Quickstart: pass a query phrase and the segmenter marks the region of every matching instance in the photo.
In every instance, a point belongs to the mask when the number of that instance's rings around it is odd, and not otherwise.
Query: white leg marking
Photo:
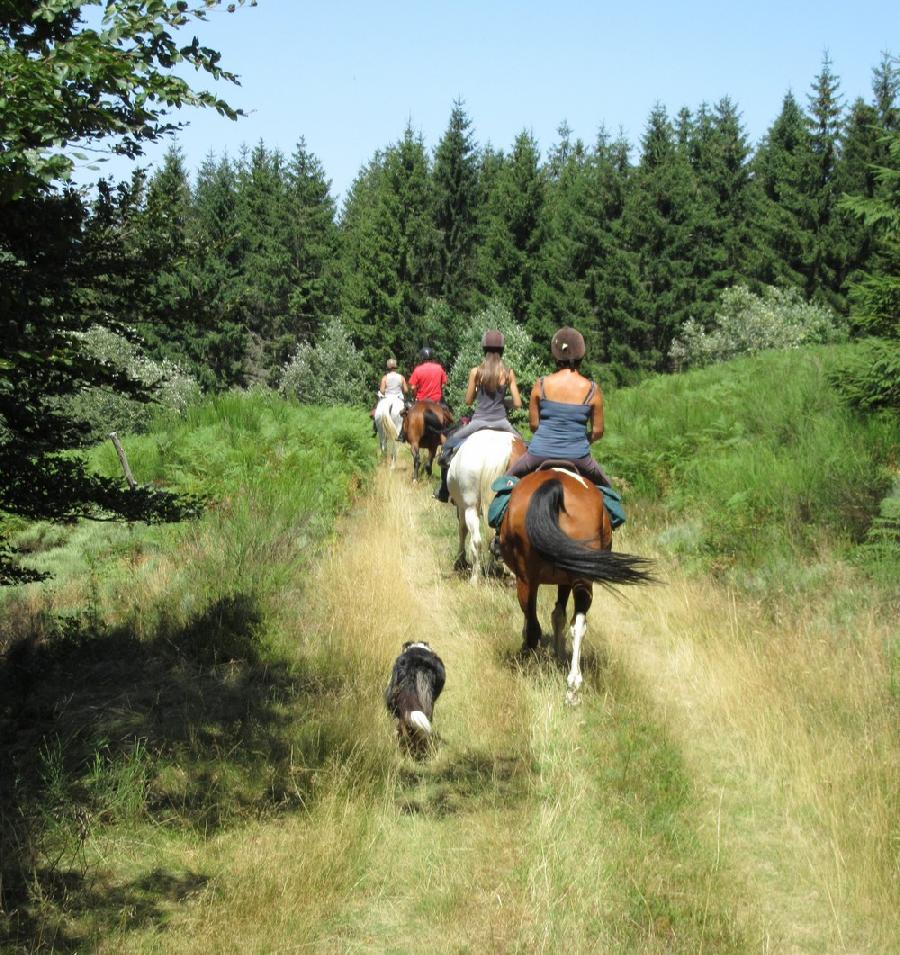
[[[583,682],[580,666],[580,660],[581,646],[586,629],[586,614],[577,612],[572,629],[572,636],[573,646],[571,670],[567,678],[568,691],[566,697],[567,703],[574,704],[578,702],[578,692]]]
[[[420,711],[411,711],[408,716],[408,725],[416,732],[423,733],[427,736],[431,736],[432,728],[430,722],[424,713]]]

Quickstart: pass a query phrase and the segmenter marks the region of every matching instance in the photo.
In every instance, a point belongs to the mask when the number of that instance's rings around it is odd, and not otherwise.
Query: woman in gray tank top
[[[480,430],[487,429],[506,431],[518,435],[517,430],[508,422],[505,402],[507,391],[511,397],[513,407],[519,410],[522,406],[514,371],[506,366],[502,359],[505,341],[501,332],[490,330],[484,333],[482,340],[484,359],[480,365],[470,369],[465,400],[466,405],[474,404],[474,411],[470,422],[450,435],[444,443],[440,459],[441,483],[433,496],[443,502],[448,502],[447,474],[452,456],[468,436]]]

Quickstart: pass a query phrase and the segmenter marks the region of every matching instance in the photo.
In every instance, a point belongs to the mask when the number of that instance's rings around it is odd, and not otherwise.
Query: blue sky
[[[659,101],[673,113],[728,96],[739,105],[748,135],[755,144],[777,114],[789,88],[803,103],[827,49],[846,100],[871,97],[871,72],[885,50],[900,55],[900,0],[760,0],[750,4],[720,0],[585,2],[580,0],[419,2],[339,0],[309,4],[286,0],[259,0],[258,7],[214,11],[191,32],[222,53],[222,66],[240,75],[241,86],[215,88],[249,116],[235,123],[201,110],[181,113],[190,125],[177,137],[192,172],[208,152],[236,154],[241,144],[262,141],[289,154],[301,134],[322,162],[338,196],[345,193],[360,167],[376,150],[400,138],[408,120],[432,149],[442,137],[454,99],[464,100],[478,142],[506,149],[523,127],[533,132],[545,154],[564,118],[577,136],[592,142],[601,125],[638,143],[651,107]],[[103,165],[104,174],[127,176],[131,164],[117,159]],[[153,146],[141,162],[146,166],[158,162],[166,146]],[[99,174],[79,171],[79,182]]]

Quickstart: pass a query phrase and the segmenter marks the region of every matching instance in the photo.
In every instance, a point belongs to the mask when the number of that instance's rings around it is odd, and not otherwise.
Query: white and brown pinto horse
[[[456,505],[459,529],[459,548],[454,566],[457,571],[471,567],[471,581],[475,582],[487,562],[483,556],[481,525],[487,518],[487,512],[493,498],[492,482],[526,451],[526,447],[521,438],[511,432],[485,429],[471,434],[460,447],[450,463],[447,484],[451,500]]]
[[[558,659],[565,659],[568,597],[574,591],[574,614],[571,627],[572,659],[567,681],[567,702],[576,704],[583,679],[580,667],[581,646],[586,629],[586,616],[592,602],[592,585],[596,583],[608,587],[651,582],[650,560],[612,551],[612,525],[599,489],[572,470],[555,467],[527,474],[512,490],[508,507],[499,531],[499,544],[504,561],[516,577],[518,598],[524,616],[523,649],[537,649],[541,635],[541,627],[537,615],[537,597],[540,584],[557,585],[557,600],[552,616],[554,648]]]

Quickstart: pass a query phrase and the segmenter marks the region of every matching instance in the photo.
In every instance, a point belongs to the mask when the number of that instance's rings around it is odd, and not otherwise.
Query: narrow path
[[[521,618],[512,588],[496,581],[474,586],[450,573],[456,535],[453,511],[432,501],[428,487],[411,485],[407,470],[382,470],[305,594],[315,593],[309,613],[296,623],[296,639],[317,641],[322,653],[345,659],[354,684],[336,704],[334,719],[355,721],[358,744],[323,776],[323,791],[309,813],[257,824],[219,837],[197,853],[212,874],[210,886],[189,909],[174,910],[169,924],[132,942],[141,951],[530,952],[649,952],[888,951],[889,932],[859,935],[853,897],[835,853],[855,851],[844,844],[816,842],[821,820],[802,818],[803,801],[766,773],[790,771],[787,743],[780,763],[770,751],[774,728],[760,717],[787,686],[765,688],[772,670],[721,593],[670,574],[668,587],[632,593],[626,601],[598,593],[588,624],[583,706],[564,706],[565,673],[547,656],[522,661],[518,653]],[[394,657],[406,639],[427,639],[447,664],[448,682],[434,715],[439,744],[435,757],[418,763],[396,752],[380,696]],[[641,552],[643,541],[625,538],[619,546]],[[717,629],[730,628],[728,641],[717,639]],[[885,910],[872,911],[884,930]],[[549,592],[541,616],[549,622]]]

